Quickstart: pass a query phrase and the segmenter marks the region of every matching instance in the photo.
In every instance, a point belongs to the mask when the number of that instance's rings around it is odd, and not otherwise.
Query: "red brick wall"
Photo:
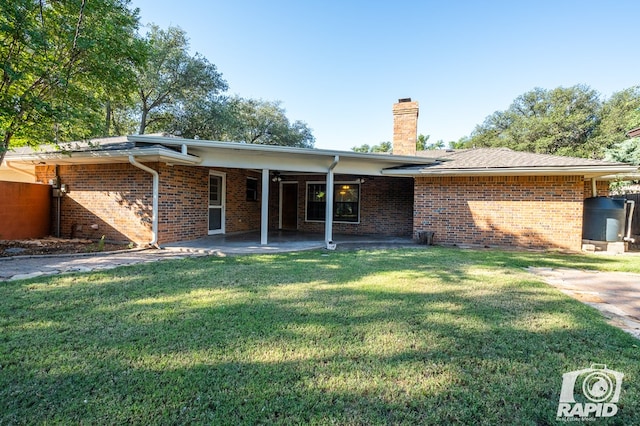
[[[1,203],[0,214],[0,240],[10,240],[47,237],[50,232],[51,198],[51,187],[47,185],[30,183],[8,182],[0,181],[0,193],[3,199]]]
[[[59,166],[57,172],[61,181],[69,186],[69,193],[62,198],[61,236],[97,239],[104,235],[106,240],[121,241],[132,241],[138,244],[146,244],[152,239],[152,175],[127,163],[117,164]],[[159,193],[158,242],[162,244],[170,242],[200,238],[208,235],[208,203],[209,167],[169,166],[163,163],[144,164],[159,172]],[[260,229],[260,201],[246,201],[246,177],[260,177],[258,172],[236,169],[215,169],[226,174],[226,218],[225,227],[227,233]],[[41,166],[36,169],[38,179],[45,182],[56,177],[56,167]],[[55,208],[52,210],[53,231],[56,226]]]
[[[204,167],[182,166],[167,166],[162,164],[159,171],[160,179],[160,192],[159,207],[160,211],[159,232],[159,240],[161,244],[171,242],[201,238],[208,235],[208,212],[209,180],[210,170],[216,172],[224,174],[226,179],[225,208],[225,232],[230,233],[256,230],[260,229],[260,198],[256,201],[246,201],[246,181],[248,176],[258,178],[258,190],[260,194],[260,174],[249,170],[221,168],[210,169]]]
[[[208,219],[208,201],[209,169],[202,167],[180,166],[169,166],[163,163],[159,163],[151,166],[159,172],[159,208],[158,243],[163,244],[169,242],[194,239],[207,235]],[[151,191],[150,185],[147,190]]]
[[[106,240],[119,241],[131,241],[142,244],[151,241],[151,228],[152,180],[151,175],[129,164],[104,164],[100,165],[86,165],[58,166],[58,173],[61,183],[68,185],[68,192],[61,200],[60,236],[65,237],[76,237],[98,239],[104,235]],[[55,177],[55,169],[44,167],[36,167],[37,178],[45,180]],[[52,216],[53,225],[52,230],[56,231],[55,207]]]
[[[367,176],[365,181],[360,188],[360,223],[342,223],[334,222],[333,232],[337,234],[373,234],[389,236],[399,236],[410,237],[412,233],[413,199],[413,178],[392,178]],[[305,220],[305,210],[307,182],[326,182],[326,175],[311,176],[305,175],[303,176],[286,176],[287,180],[298,180],[298,218],[299,230],[309,232],[324,233],[325,227],[324,222],[309,222]],[[270,204],[271,210],[270,227],[274,229],[278,227],[278,185],[271,185],[271,195]],[[361,176],[341,175],[335,175],[334,179],[336,183],[341,181],[352,182]]]
[[[596,181],[596,186],[597,196],[609,196],[610,186],[608,181]],[[593,196],[592,191],[592,183],[590,179],[584,180],[584,198],[588,198]]]
[[[261,209],[261,173],[248,170],[238,169],[215,169],[226,173],[227,182],[226,199],[226,220],[225,224],[227,233],[250,231],[260,229]],[[246,196],[247,177],[252,177],[257,179],[258,187],[257,201],[247,201]]]
[[[536,248],[557,248],[580,250],[582,235],[582,213],[584,185],[582,176],[534,177],[416,177],[415,200],[416,208],[413,227],[415,236],[419,230],[430,230],[435,232],[434,243],[509,246]]]
[[[578,176],[558,177],[417,177],[414,189],[413,178],[369,177],[361,187],[361,220],[359,224],[334,223],[334,233],[415,236],[419,230],[435,230],[435,242],[449,244],[512,245],[535,248],[556,247],[579,250],[581,242],[582,203],[588,183]],[[103,234],[107,240],[128,241],[144,244],[151,240],[152,176],[129,164],[58,166],[58,172],[62,183],[68,184],[69,192],[62,200],[61,236],[68,237],[100,238]],[[146,164],[159,171],[160,181],[159,244],[207,236],[209,167],[169,166],[162,163]],[[218,168],[226,174],[226,233],[260,229],[261,173],[247,170]],[[306,181],[325,181],[326,175],[299,175],[285,178],[298,181],[298,224],[301,231],[324,233],[324,222],[305,222]],[[277,229],[279,197],[278,184],[270,181],[270,229]],[[246,179],[250,176],[258,179],[258,201],[246,201]],[[55,168],[37,167],[38,178],[46,182],[55,175]],[[353,181],[360,176],[336,175],[335,181]],[[603,195],[605,183],[599,183],[599,190]]]

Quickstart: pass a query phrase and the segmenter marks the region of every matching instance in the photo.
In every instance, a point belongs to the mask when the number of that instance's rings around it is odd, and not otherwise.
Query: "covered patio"
[[[279,231],[269,231],[267,245],[260,244],[261,231],[256,231],[232,234],[224,234],[212,235],[194,240],[166,244],[161,247],[166,250],[224,256],[235,254],[266,253],[264,254],[320,249],[326,249],[325,235],[320,233],[313,233],[277,230]],[[395,237],[375,235],[358,235],[334,234],[333,241],[337,250],[361,246],[369,248],[380,247],[421,247],[409,237]]]

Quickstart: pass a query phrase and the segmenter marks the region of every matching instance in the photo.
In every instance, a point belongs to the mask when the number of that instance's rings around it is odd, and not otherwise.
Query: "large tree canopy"
[[[551,90],[537,88],[518,97],[506,111],[498,111],[486,118],[483,124],[476,127],[471,136],[465,143],[466,147],[481,146],[505,146],[517,150],[530,152],[588,157],[598,156],[599,152],[589,141],[596,131],[599,123],[600,104],[597,92],[585,86],[580,85],[567,88],[558,88]]]
[[[185,32],[181,28],[174,27],[164,30],[153,24],[147,37],[149,52],[147,62],[137,70],[137,87],[139,98],[140,122],[138,132],[143,135],[149,126],[152,130],[165,130],[169,124],[184,105],[190,102],[199,102],[227,89],[227,84],[222,78],[216,67],[200,54],[190,55],[189,50],[189,42]]]
[[[313,147],[314,138],[306,123],[300,121],[290,122],[279,102],[223,97],[228,86],[214,65],[198,53],[190,54],[188,37],[182,29],[173,26],[165,30],[152,24],[144,37],[137,34],[138,12],[129,10],[129,0],[13,0],[0,3],[0,73],[0,129],[2,140],[0,147],[0,161],[9,146],[84,139],[99,136],[149,132],[169,132],[187,137],[239,141],[262,144]]]
[[[611,98],[603,102],[597,92],[584,85],[577,85],[572,87],[549,90],[537,88],[518,97],[506,111],[498,111],[486,118],[483,124],[476,127],[471,136],[460,141],[456,146],[458,148],[503,146],[522,151],[593,158],[603,158],[606,150],[626,139],[625,132],[631,128],[640,126],[640,88],[634,87],[615,93]]]
[[[133,68],[143,60],[144,50],[136,34],[138,23],[137,11],[129,10],[129,0],[59,0],[55,1],[13,0],[0,2],[0,134],[2,138],[0,145],[0,163],[10,146],[78,139],[101,133],[105,123],[103,118],[104,106],[111,96],[116,98],[131,90],[135,81]]]
[[[274,102],[252,99],[244,99],[235,97],[230,103],[231,112],[235,120],[228,135],[229,139],[248,143],[268,145],[278,145],[295,147],[312,148],[315,140],[310,130],[305,123],[299,120],[291,123],[286,116],[286,112],[279,102]]]
[[[635,86],[615,93],[611,97],[604,102],[600,114],[600,121],[595,138],[596,145],[605,151],[628,139],[626,133],[631,129],[640,126],[640,86]]]
[[[206,139],[234,141],[255,144],[288,146],[295,147],[310,148],[314,146],[315,139],[306,123],[299,121],[290,122],[280,103],[253,99],[245,99],[240,97],[224,98],[214,96],[204,99],[199,99],[194,102],[187,103],[181,111],[175,114],[171,132],[188,138],[197,137]]]
[[[640,138],[632,138],[616,144],[612,148],[605,150],[605,159],[609,161],[622,162],[640,166]]]

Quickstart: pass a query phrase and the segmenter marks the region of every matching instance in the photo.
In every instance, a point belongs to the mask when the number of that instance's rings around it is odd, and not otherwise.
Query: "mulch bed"
[[[33,255],[72,254],[102,252],[109,251],[124,250],[132,247],[127,244],[122,244],[82,239],[66,239],[50,237],[48,238],[21,240],[0,240],[0,257],[5,257]]]

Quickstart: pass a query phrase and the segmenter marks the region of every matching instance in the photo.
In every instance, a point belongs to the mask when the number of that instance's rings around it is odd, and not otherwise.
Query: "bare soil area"
[[[0,257],[6,257],[32,255],[75,254],[123,250],[131,248],[129,245],[83,239],[66,239],[50,237],[48,238],[21,240],[0,240]]]

